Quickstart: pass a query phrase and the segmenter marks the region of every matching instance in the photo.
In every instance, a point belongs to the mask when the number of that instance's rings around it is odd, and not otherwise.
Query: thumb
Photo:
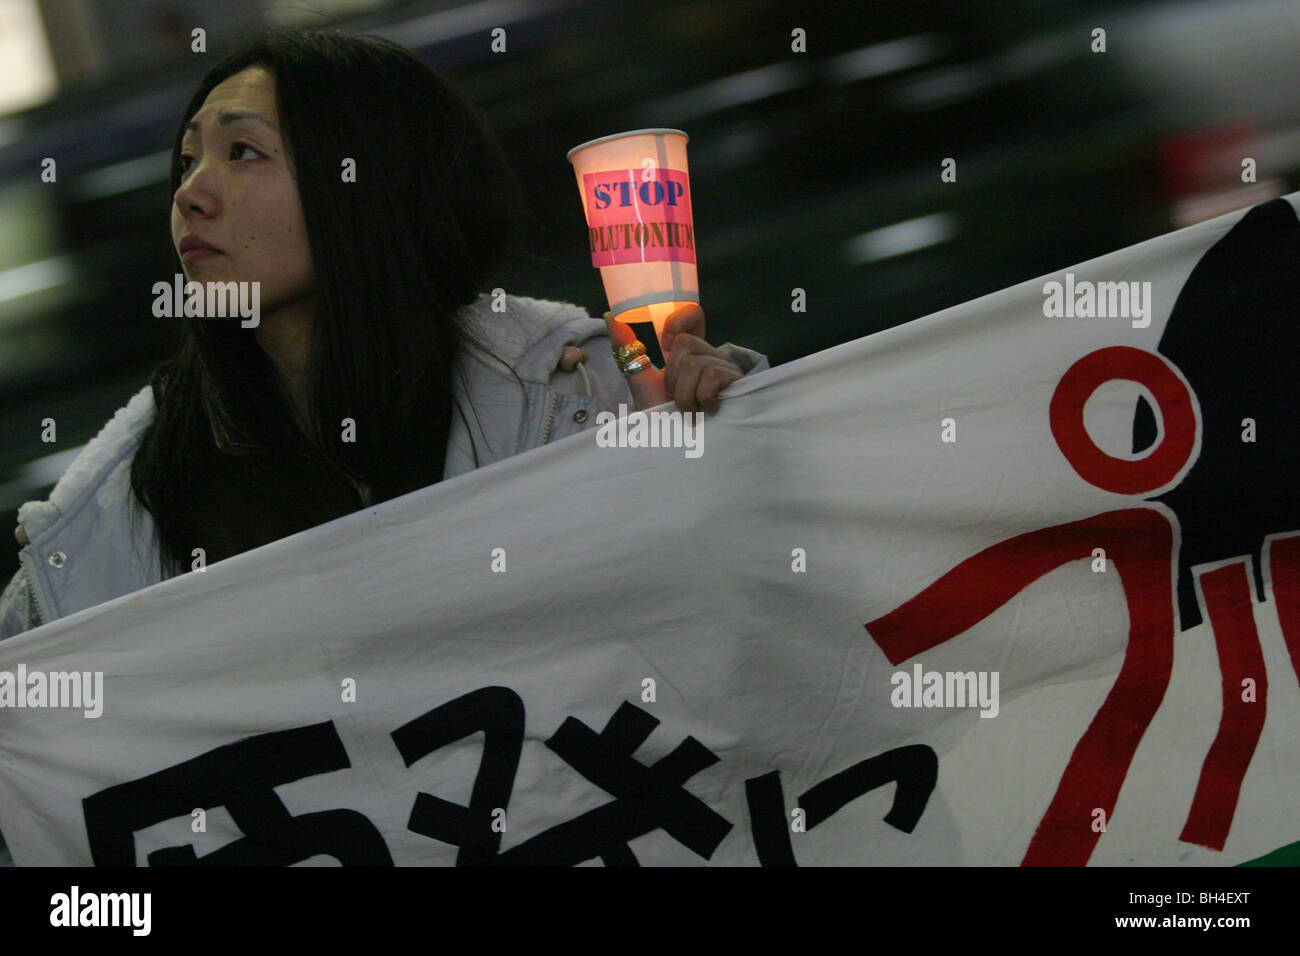
[[[643,411],[665,403],[671,400],[664,387],[664,375],[662,370],[651,365],[625,379],[633,398],[636,411]],[[627,324],[614,320],[611,313],[607,311],[604,316],[613,350],[637,342],[637,337],[633,329]]]

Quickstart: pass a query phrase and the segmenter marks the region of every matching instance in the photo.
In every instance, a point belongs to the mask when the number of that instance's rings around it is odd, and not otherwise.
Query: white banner
[[[18,864],[368,863],[425,864],[1239,864],[1300,840],[1300,521],[1294,489],[1297,412],[1295,294],[1300,231],[1291,197],[1161,238],[741,380],[685,447],[606,447],[612,435],[634,443],[638,427],[594,429],[0,642],[0,825]]]

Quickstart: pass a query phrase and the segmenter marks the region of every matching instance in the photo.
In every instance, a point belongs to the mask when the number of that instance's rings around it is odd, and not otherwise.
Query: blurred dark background
[[[577,302],[597,316],[608,306],[590,256],[568,149],[591,138],[646,126],[687,131],[702,295],[713,344],[736,341],[783,363],[1212,216],[1292,191],[1300,181],[1300,0],[1189,0],[1173,3],[1082,3],[1065,0],[957,0],[903,4],[756,0],[391,2],[377,0],[0,0],[0,543],[0,576],[17,569],[14,510],[25,500],[44,498],[76,452],[142,384],[172,343],[170,322],[151,316],[152,284],[180,271],[169,238],[168,150],[181,111],[203,72],[250,28],[268,22],[340,27],[390,37],[458,79],[491,120],[528,193],[532,248],[544,261],[516,263],[500,283],[510,293]],[[57,183],[41,182],[41,161],[57,159]],[[57,444],[40,441],[45,418],[57,421]],[[194,27],[206,31],[206,54],[189,49]],[[807,311],[791,312],[793,289],[805,290]],[[941,181],[944,159],[956,159],[956,182]],[[492,52],[492,30],[505,29],[506,52]],[[1243,183],[1241,162],[1256,161],[1256,183]],[[1105,52],[1094,52],[1096,28],[1105,29]],[[807,51],[793,51],[800,30]]]

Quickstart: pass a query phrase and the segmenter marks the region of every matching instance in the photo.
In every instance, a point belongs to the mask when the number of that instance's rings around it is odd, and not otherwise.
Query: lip
[[[182,259],[185,260],[211,257],[209,256],[220,254],[219,250],[195,236],[184,236],[180,241],[178,247]]]

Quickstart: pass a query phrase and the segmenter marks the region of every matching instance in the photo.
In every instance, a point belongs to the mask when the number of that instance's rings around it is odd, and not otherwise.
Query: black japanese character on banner
[[[856,798],[890,782],[897,782],[894,801],[884,821],[904,833],[911,833],[919,821],[937,782],[938,760],[933,749],[925,745],[907,745],[859,762],[812,787],[799,798],[798,806],[805,813],[805,827],[810,830]],[[762,866],[797,866],[788,830],[779,770],[747,780],[746,791],[756,852]]]
[[[546,744],[573,768],[617,799],[552,828],[503,853],[500,862],[513,865],[573,865],[599,856],[606,865],[638,865],[627,842],[659,828],[705,860],[711,856],[733,825],[681,786],[692,776],[720,759],[694,738],[688,736],[669,754],[648,766],[630,757],[661,721],[634,705],[624,702],[599,734],[570,716]]]
[[[599,734],[570,716],[546,745],[590,781],[616,798],[611,802],[536,835],[503,853],[499,852],[501,834],[492,828],[493,811],[506,808],[518,765],[524,730],[524,704],[512,690],[489,686],[440,706],[394,732],[393,737],[408,766],[428,753],[480,730],[485,732],[484,752],[468,808],[425,793],[418,794],[408,825],[410,830],[460,847],[457,865],[573,865],[599,856],[607,865],[637,865],[628,841],[659,828],[706,860],[733,826],[681,786],[687,779],[719,759],[691,736],[671,753],[648,767],[630,757],[660,722],[632,704],[624,703]]]
[[[348,756],[332,722],[258,735],[213,750],[162,771],[97,792],[82,801],[92,859],[97,866],[135,866],[136,860],[134,833],[148,827],[202,809],[224,806],[245,836],[199,858],[191,844],[163,848],[148,854],[149,865],[288,866],[318,855],[333,856],[343,865],[392,865],[392,858],[377,828],[360,812],[338,809],[291,816],[272,788],[297,780],[350,767]]]
[[[506,687],[484,687],[439,706],[393,731],[391,736],[407,767],[438,749],[482,730],[485,735],[482,756],[467,808],[421,791],[417,794],[408,823],[409,830],[458,847],[457,865],[481,865],[492,862],[499,850],[501,833],[493,827],[493,812],[506,810],[520,759],[524,734],[524,705],[517,693]]]
[[[483,751],[467,807],[420,791],[408,819],[408,830],[458,847],[457,865],[573,865],[599,857],[607,866],[638,866],[629,843],[658,829],[703,859],[709,859],[734,825],[684,788],[686,781],[720,759],[694,737],[687,737],[670,753],[648,766],[632,756],[661,722],[645,711],[625,701],[599,733],[570,716],[545,744],[568,765],[615,799],[500,852],[502,828],[494,825],[508,807],[522,751],[525,715],[523,701],[508,687],[484,687],[439,706],[393,731],[391,736],[407,767],[437,750],[483,731]],[[133,866],[136,858],[135,833],[200,809],[224,806],[244,836],[200,858],[190,843],[149,852],[149,865],[292,865],[316,856],[332,856],[344,865],[392,865],[393,859],[377,828],[361,813],[343,808],[291,816],[273,788],[352,766],[332,721],[249,737],[136,780],[110,787],[82,800],[92,860],[99,866]],[[811,829],[855,798],[888,782],[897,780],[898,788],[886,822],[910,833],[922,814],[937,780],[937,759],[931,747],[901,747],[859,763],[811,788],[799,801]],[[763,865],[794,865],[778,772],[746,781],[755,845]]]

